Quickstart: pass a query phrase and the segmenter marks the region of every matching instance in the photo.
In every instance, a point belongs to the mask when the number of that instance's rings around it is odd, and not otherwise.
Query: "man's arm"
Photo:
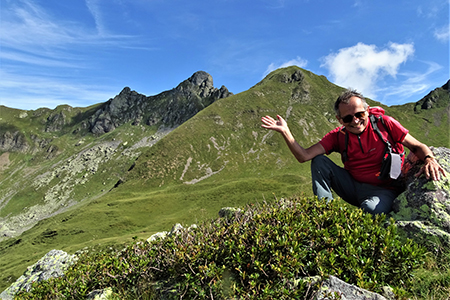
[[[290,150],[297,160],[301,163],[308,161],[312,159],[318,155],[325,154],[325,150],[321,144],[317,143],[306,149],[300,146],[295,140],[285,120],[281,116],[277,115],[277,120],[276,120],[269,116],[262,117],[262,127],[268,129],[281,133],[287,144]]]
[[[445,177],[445,173],[444,169],[440,166],[434,158],[433,154],[429,147],[419,141],[413,137],[408,133],[402,143],[406,147],[412,152],[420,159],[424,161],[424,165],[415,176],[419,176],[424,173],[427,179],[440,180],[440,173]]]

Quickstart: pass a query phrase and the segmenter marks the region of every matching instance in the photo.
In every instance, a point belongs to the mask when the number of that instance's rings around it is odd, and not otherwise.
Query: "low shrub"
[[[123,296],[144,295],[149,299],[163,295],[167,298],[200,299],[221,299],[233,297],[243,299],[279,299],[304,298],[307,291],[307,285],[300,279],[304,277],[334,275],[351,284],[375,291],[385,285],[408,287],[411,282],[411,271],[423,263],[424,250],[409,240],[400,240],[393,221],[387,221],[383,215],[374,217],[358,209],[340,206],[337,201],[326,202],[311,198],[294,198],[289,200],[251,205],[229,218],[221,218],[151,243],[145,242],[132,243],[125,249],[113,255],[102,252],[85,254],[69,269],[64,278],[54,279],[36,284],[30,293],[21,293],[20,299],[40,299],[83,298],[89,291],[110,287]]]

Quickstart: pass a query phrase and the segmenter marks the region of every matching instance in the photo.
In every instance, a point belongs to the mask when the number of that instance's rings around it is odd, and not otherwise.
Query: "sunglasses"
[[[365,111],[361,111],[363,112],[358,112],[353,115],[346,115],[345,117],[341,118],[344,123],[348,123],[352,122],[354,117],[358,118],[359,119],[360,119],[365,116]]]

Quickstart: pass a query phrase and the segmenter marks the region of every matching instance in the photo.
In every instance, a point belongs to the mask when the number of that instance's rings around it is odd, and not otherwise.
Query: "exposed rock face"
[[[25,137],[21,132],[12,130],[13,131],[7,131],[3,133],[0,133],[0,151],[5,152],[10,152],[8,151],[17,152],[26,152],[30,147],[27,142]]]
[[[63,129],[64,125],[66,125],[66,117],[62,110],[58,113],[53,113],[47,118],[46,129],[45,127],[45,132],[54,132],[59,131]]]
[[[134,91],[131,91],[129,87],[125,87],[120,94],[106,102],[88,121],[90,131],[95,134],[102,134],[113,130],[117,127],[125,123],[132,121],[135,125],[143,122],[149,125],[153,125],[159,123],[171,127],[175,127],[181,124],[190,118],[198,112],[218,99],[224,98],[232,95],[224,85],[219,89],[213,87],[213,81],[211,75],[203,71],[199,71],[173,89],[154,96],[147,97]]]
[[[397,226],[405,231],[409,238],[415,239],[420,243],[427,241],[431,242],[436,241],[444,245],[450,246],[450,149],[441,147],[442,148],[431,148],[438,162],[444,169],[447,173],[447,176],[438,181],[427,180],[424,175],[417,178],[414,176],[423,164],[415,155],[410,154],[405,161],[404,170],[406,172],[407,188],[394,202],[392,216],[396,221]]]
[[[303,73],[299,70],[298,70],[291,74],[285,73],[274,75],[276,76],[276,80],[280,82],[285,83],[302,82],[304,78],[304,77]]]
[[[77,259],[75,255],[70,255],[61,250],[51,250],[35,264],[29,267],[27,271],[14,283],[8,288],[0,294],[0,299],[13,299],[15,294],[21,291],[29,291],[33,282],[38,282],[52,278],[63,276],[64,272],[68,269],[68,267],[75,263]]]
[[[416,104],[414,109],[415,111],[426,110],[437,107],[439,107],[443,106],[443,107],[447,106],[450,101],[450,92],[449,88],[450,84],[450,79],[449,81],[441,87],[436,89],[432,91],[427,95],[419,101]]]

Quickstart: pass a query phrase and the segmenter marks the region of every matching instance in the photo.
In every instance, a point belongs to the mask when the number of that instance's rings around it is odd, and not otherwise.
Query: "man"
[[[369,118],[370,114],[378,115],[383,121],[377,121],[377,125],[384,138],[389,140],[395,153],[402,154],[404,145],[425,163],[416,176],[425,175],[427,179],[440,180],[440,174],[445,175],[443,168],[434,159],[432,151],[424,144],[412,137],[404,127],[397,121],[389,116],[385,116],[382,108],[370,108],[362,95],[354,90],[346,90],[335,102],[335,109],[336,117],[342,126],[331,131],[323,137],[321,141],[305,149],[296,142],[285,120],[279,114],[276,120],[269,116],[262,117],[262,127],[281,133],[292,153],[300,163],[312,160],[311,164],[313,191],[318,198],[332,198],[331,188],[344,200],[351,204],[355,205],[372,214],[389,213],[392,207],[392,203],[399,191],[394,179],[379,180],[379,175],[383,157],[385,154],[386,144],[374,130]],[[343,169],[322,154],[329,154],[335,152],[340,152],[344,163]]]

